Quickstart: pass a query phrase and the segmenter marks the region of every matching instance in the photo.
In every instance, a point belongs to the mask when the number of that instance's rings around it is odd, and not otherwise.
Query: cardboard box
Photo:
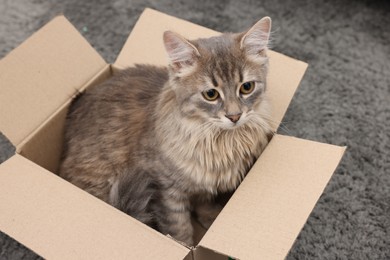
[[[138,21],[114,65],[108,65],[64,17],[59,16],[37,32],[0,62],[0,129],[16,147],[16,154],[0,166],[0,229],[45,258],[52,259],[225,259],[229,257],[241,259],[284,259],[344,153],[345,148],[276,134],[266,149],[216,220],[195,248],[188,248],[170,238],[159,233],[99,200],[55,175],[59,162],[62,144],[64,122],[68,107],[73,97],[87,88],[111,76],[117,70],[140,62],[166,66],[167,60],[162,41],[162,33],[169,28],[189,38],[208,37],[219,33],[152,10],[146,9]],[[269,93],[273,108],[272,118],[277,122],[281,121],[292,97],[308,65],[270,50]]]

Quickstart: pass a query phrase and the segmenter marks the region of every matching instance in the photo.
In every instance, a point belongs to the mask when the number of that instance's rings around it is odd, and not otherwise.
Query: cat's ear
[[[171,66],[176,70],[180,70],[181,68],[191,66],[195,63],[197,58],[200,54],[196,47],[183,37],[180,35],[171,31],[164,31],[163,39],[166,51],[167,51]]]
[[[240,48],[245,50],[248,55],[252,55],[257,56],[262,54],[263,50],[267,49],[270,33],[271,27],[271,17],[264,17],[248,30],[241,39]]]

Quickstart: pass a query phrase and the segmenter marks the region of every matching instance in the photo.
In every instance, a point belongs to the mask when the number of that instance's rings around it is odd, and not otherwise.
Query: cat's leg
[[[154,222],[154,218],[153,214],[150,210],[150,204],[152,199],[157,191],[156,185],[150,177],[147,171],[141,170],[128,169],[121,171],[124,173],[112,183],[112,187],[109,194],[109,203],[115,207],[149,226],[153,227]]]
[[[194,206],[194,209],[196,214],[197,220],[201,225],[203,228],[208,229],[212,224],[222,209],[222,206],[210,200],[206,200],[208,201],[197,201]]]
[[[192,246],[193,244],[193,227],[191,223],[191,218],[190,203],[188,197],[183,194],[179,194],[179,191],[166,190],[161,193],[161,199],[155,207],[155,213],[159,230],[164,234],[167,234],[171,236],[175,239],[183,242],[187,245]]]

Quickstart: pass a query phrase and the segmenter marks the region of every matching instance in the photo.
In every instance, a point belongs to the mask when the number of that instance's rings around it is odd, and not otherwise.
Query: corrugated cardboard
[[[302,227],[339,162],[346,148],[279,135],[275,135],[268,146],[216,220],[201,241],[200,245],[223,252],[241,259],[283,259],[287,254]],[[245,243],[240,243],[236,241],[245,241]]]
[[[65,118],[67,114],[67,109],[71,101],[71,98],[67,98],[69,99],[61,106],[24,140],[17,148],[18,153],[50,171],[56,173],[59,163],[62,149],[64,125],[65,123]],[[106,65],[99,73],[84,85],[75,90],[73,96],[77,95],[79,91],[83,91],[86,87],[95,85],[111,76],[110,65]]]
[[[77,93],[112,75],[110,68],[69,23],[64,17],[57,17],[0,62],[0,130],[18,147],[16,155],[0,166],[0,229],[46,258],[119,259],[225,259],[230,256],[242,259],[280,259],[284,258],[311,211],[342,156],[344,148],[277,135],[272,140],[267,148],[199,244],[192,251],[131,218],[58,177],[38,165],[55,172],[57,167],[62,144],[63,125],[68,105]],[[216,35],[215,31],[151,10],[147,8],[137,23],[114,65],[115,70],[138,63],[166,65],[166,56],[162,43],[162,32],[168,29],[178,32],[191,39]],[[276,122],[275,130],[282,118],[306,68],[306,64],[270,50],[270,69],[268,90],[273,107],[273,118]]]
[[[74,186],[67,183],[59,177],[45,170],[39,166],[19,155],[15,155],[0,167],[0,177],[1,189],[0,198],[0,229],[25,244],[46,259],[144,259],[146,251],[149,259],[182,259],[188,254],[189,250],[168,238],[142,224]]]
[[[77,31],[64,17],[57,17],[3,59],[0,63],[0,71],[1,93],[0,98],[1,130],[10,140],[17,147],[36,129],[62,105],[69,100],[79,88],[106,66],[105,62]]]

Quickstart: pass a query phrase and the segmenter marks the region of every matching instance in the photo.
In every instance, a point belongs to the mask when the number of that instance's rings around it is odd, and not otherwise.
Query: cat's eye
[[[210,90],[203,91],[202,94],[205,99],[209,101],[215,101],[219,96],[219,92],[217,90],[213,89],[208,89]]]
[[[250,94],[255,88],[255,82],[253,81],[249,81],[251,82],[246,82],[241,85],[240,88],[240,93],[245,95],[246,94]]]

